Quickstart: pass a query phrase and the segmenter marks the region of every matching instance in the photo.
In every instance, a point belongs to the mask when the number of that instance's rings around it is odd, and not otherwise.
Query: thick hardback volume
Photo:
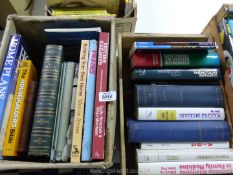
[[[190,52],[184,53],[163,53],[156,51],[158,52],[148,53],[136,53],[132,56],[131,61],[131,68],[178,68],[176,67],[183,68],[188,68],[213,67],[220,67],[220,59],[217,53],[203,52],[198,52],[194,53]]]
[[[45,52],[43,64],[38,91],[33,123],[32,130],[29,147],[29,156],[42,156],[49,157],[51,152],[52,139],[53,135],[54,120],[56,112],[56,108],[57,100],[59,85],[59,81],[61,69],[62,55],[62,45],[46,45]]]
[[[76,103],[75,110],[74,123],[73,130],[72,143],[71,158],[71,162],[80,162],[81,160],[81,154],[82,136],[83,126],[84,110],[85,106],[86,88],[87,70],[88,60],[89,44],[89,40],[82,40],[81,45],[80,58],[79,65],[78,80],[77,84]]]
[[[217,47],[216,43],[214,42],[156,42],[146,41],[144,42],[134,42],[134,43],[130,51],[130,58],[135,52],[139,52],[151,50],[168,50],[166,49],[173,50],[203,50],[216,49]]]
[[[137,161],[138,163],[149,162],[165,162],[182,161],[186,162],[195,161],[226,161],[233,160],[233,150],[230,148],[226,149],[192,149],[180,150],[182,149],[176,150],[144,150],[138,149],[136,150],[137,154]]]
[[[22,60],[20,63],[19,75],[17,81],[15,92],[14,96],[11,110],[9,119],[3,147],[2,156],[17,156],[18,154],[18,150],[20,137],[21,129],[23,127],[23,120],[27,96],[28,88],[31,81],[35,81],[36,77],[36,71],[34,66],[31,60]]]
[[[229,127],[227,121],[170,121],[165,121],[167,122],[159,121],[148,121],[128,120],[128,141],[132,143],[151,142],[203,142],[224,141],[228,141],[230,138],[230,132]]]
[[[200,108],[186,107],[185,108],[179,107],[174,108],[172,107],[138,107],[136,110],[136,116],[138,120],[190,120],[223,120],[225,119],[225,115],[224,108],[208,108],[198,107]]]
[[[57,123],[56,130],[57,128],[56,136],[57,138],[55,144],[55,153],[56,161],[61,161],[62,159],[62,153],[65,145],[66,139],[66,133],[68,128],[70,115],[71,106],[72,92],[73,85],[74,69],[75,65],[74,62],[66,62],[64,70],[65,68],[64,82],[63,89],[60,100],[61,108],[59,121]]]
[[[95,92],[95,82],[96,72],[97,52],[97,41],[95,40],[90,40],[90,45],[88,63],[88,68],[87,73],[88,71],[87,78],[86,97],[85,113],[84,114],[84,123],[82,149],[82,155],[81,160],[84,161],[91,161],[91,151],[92,141],[93,121],[94,110]]]
[[[131,79],[137,81],[154,81],[167,80],[198,80],[196,81],[205,80],[220,80],[221,78],[221,73],[219,69],[219,68],[210,69],[208,68],[201,68],[199,69],[134,69],[131,73]]]
[[[92,152],[92,159],[95,160],[103,160],[104,158],[104,151],[105,131],[106,111],[106,102],[102,101],[101,102],[99,98],[99,94],[100,92],[104,92],[107,90],[108,70],[108,62],[109,42],[109,33],[105,32],[101,32],[103,33],[100,33],[98,51],[97,73],[96,80],[95,104],[94,111],[94,120],[93,131]]]
[[[161,150],[168,149],[172,150],[177,149],[220,149],[229,148],[230,146],[229,141],[225,141],[221,142],[179,142],[168,142],[150,143],[140,143],[140,148],[143,149],[150,149],[148,150],[159,149]]]
[[[163,162],[143,163],[138,163],[138,175],[152,175],[165,174],[163,175],[172,174],[232,174],[233,172],[233,161],[201,161],[187,162],[183,161],[185,162]]]
[[[136,107],[209,107],[213,108],[214,107],[218,107],[223,108],[224,106],[223,97],[220,86],[216,85],[154,85],[156,84],[148,85],[141,85],[137,84],[136,86],[135,84],[135,97]]]
[[[36,97],[38,82],[36,81],[31,81],[29,84],[28,89],[28,93],[26,101],[26,104],[24,112],[23,121],[23,127],[21,128],[20,137],[19,141],[18,150],[17,150],[20,155],[22,155],[26,156],[28,152],[29,141],[31,133],[32,124],[34,112],[35,107]]]

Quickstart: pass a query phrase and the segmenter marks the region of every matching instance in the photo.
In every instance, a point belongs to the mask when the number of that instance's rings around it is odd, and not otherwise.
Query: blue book
[[[8,100],[8,96],[12,95],[14,94],[18,73],[19,60],[21,60],[28,59],[28,55],[26,49],[27,49],[24,41],[22,36],[17,34],[12,34],[14,35],[11,35],[7,51],[6,52],[5,59],[2,68],[1,72],[0,87],[0,128],[1,128],[3,120],[5,113],[6,105]]]
[[[135,87],[135,97],[136,107],[219,107],[223,108],[224,106],[223,96],[221,91],[221,87],[218,85],[154,85],[156,84],[148,85],[144,85],[136,84]]]
[[[96,74],[97,54],[97,41],[95,40],[90,40],[90,45],[88,61],[88,68],[86,94],[86,103],[84,117],[84,129],[82,147],[82,154],[81,161],[91,161],[91,155],[92,141],[93,121],[94,110],[95,92],[95,82]]]
[[[169,80],[199,80],[197,81],[204,80],[220,80],[221,78],[221,73],[219,69],[217,68],[209,69],[211,68],[200,68],[198,69],[134,69],[131,73],[131,79],[137,81],[150,81]]]
[[[127,121],[128,131],[128,142],[132,143],[151,142],[197,142],[230,141],[230,130],[227,121],[183,121],[170,122],[170,121],[163,122],[155,121],[139,121],[130,119]]]

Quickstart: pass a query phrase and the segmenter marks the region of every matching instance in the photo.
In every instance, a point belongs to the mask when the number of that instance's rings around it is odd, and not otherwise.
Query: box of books
[[[1,76],[0,91],[0,170],[19,169],[77,168],[110,168],[113,164],[113,158],[116,117],[116,112],[117,68],[115,56],[115,24],[113,20],[101,19],[79,19],[69,16],[58,17],[38,16],[31,16],[9,15],[2,42],[0,53]]]
[[[217,43],[209,40],[209,36],[204,34],[187,35],[183,34],[119,34],[119,92],[120,114],[121,150],[121,162],[122,174],[129,174],[127,173],[140,174],[221,174],[233,172],[233,165],[232,160],[233,156],[232,141],[232,116],[229,111],[233,103],[230,103],[227,88],[229,85],[229,81],[225,81],[226,77],[219,54],[215,51],[218,47]]]

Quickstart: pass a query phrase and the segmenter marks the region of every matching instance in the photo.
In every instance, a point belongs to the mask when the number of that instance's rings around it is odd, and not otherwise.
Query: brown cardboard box
[[[175,35],[171,34],[121,34],[120,33],[118,42],[119,52],[119,66],[118,64],[119,70],[119,90],[120,122],[120,126],[121,156],[121,160],[122,174],[124,175],[131,172],[137,172],[135,159],[136,159],[135,154],[132,150],[133,150],[132,145],[128,144],[126,138],[127,138],[126,133],[126,129],[125,131],[126,126],[125,122],[127,117],[127,110],[131,110],[134,108],[129,105],[133,103],[130,100],[132,96],[132,88],[132,84],[130,84],[129,78],[130,62],[128,58],[130,49],[135,41],[158,41],[156,42],[163,41],[195,41],[199,42],[208,40],[208,35],[200,34],[193,35],[187,34],[188,35],[183,34],[179,34]],[[221,80],[220,82],[224,96],[225,105],[226,119],[229,123],[231,130],[232,134],[232,128],[231,117],[229,112],[229,108],[232,109],[233,107],[231,102],[230,104],[228,93],[226,87],[228,85],[225,81],[225,76],[223,80],[224,84],[223,85]],[[226,96],[227,98],[225,98],[225,94]]]
[[[22,34],[26,42],[29,47],[29,55],[32,60],[34,60],[34,63],[41,63],[43,57],[44,47],[47,42],[44,36],[44,28],[67,28],[71,26],[74,27],[81,28],[82,26],[89,27],[101,27],[104,32],[110,32],[110,37],[109,78],[109,83],[108,87],[109,91],[117,91],[117,79],[116,81],[117,74],[115,54],[115,25],[114,21],[108,20],[85,20],[77,19],[73,17],[56,17],[40,16],[40,17],[12,15],[8,17],[5,31],[2,42],[2,46],[0,50],[0,64],[2,68],[2,66],[6,51],[9,40],[11,34],[16,33]],[[113,163],[112,158],[113,158],[114,144],[115,131],[116,117],[116,101],[107,103],[106,133],[105,134],[105,157],[104,161],[96,162],[74,163],[37,163],[33,162],[11,161],[0,161],[0,170],[19,169],[37,169],[60,168],[107,168],[111,167]]]

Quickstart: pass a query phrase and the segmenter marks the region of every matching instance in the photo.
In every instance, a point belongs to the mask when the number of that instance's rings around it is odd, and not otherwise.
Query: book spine
[[[23,126],[23,119],[25,107],[25,102],[27,98],[27,94],[29,83],[34,80],[36,76],[35,72],[35,68],[30,60],[22,60],[20,64],[19,75],[17,81],[16,88],[13,100],[12,107],[10,114],[5,138],[3,148],[2,155],[5,156],[17,156],[18,154],[17,149],[18,151],[20,135],[22,126]]]
[[[59,82],[60,74],[61,70],[62,52],[63,47],[60,45],[46,45],[45,52],[43,64],[37,96],[36,104],[33,123],[31,136],[30,138],[29,151],[28,156],[42,156],[49,157],[51,152],[52,139],[53,135],[54,120],[56,112],[57,96],[58,96]]]
[[[205,69],[134,69],[131,75],[132,80],[139,81],[144,81],[163,80],[208,80],[220,80],[221,78],[221,74],[219,69],[211,69],[207,68]]]
[[[135,84],[135,101],[137,105],[135,106],[140,107],[165,107],[163,106],[170,107],[198,107],[223,108],[224,106],[223,97],[220,86],[216,85],[154,85],[156,84],[148,85],[141,85],[137,84],[136,86]]]
[[[233,165],[232,161],[194,161],[192,162],[164,162],[144,163],[138,163],[138,174],[140,175],[144,174],[148,175],[165,174],[163,175],[172,174],[232,174],[233,172]]]
[[[77,163],[81,161],[81,154],[82,134],[83,127],[84,109],[85,105],[86,87],[87,72],[88,58],[89,44],[89,40],[82,40],[81,44],[80,59],[79,66],[78,81],[77,85],[76,102],[75,110],[74,123],[72,141],[71,160],[71,162],[75,162]]]
[[[174,143],[176,142],[170,143],[165,143],[167,142],[159,143],[141,143],[140,146],[141,149],[150,150],[157,149],[164,150],[168,149],[172,150],[177,149],[221,149],[228,148],[230,147],[229,142],[230,141],[227,141],[223,142],[188,142]]]
[[[188,121],[190,122],[184,121],[165,121],[167,122],[159,121],[144,121],[128,120],[128,141],[132,143],[151,142],[204,142],[225,141],[229,141],[230,137],[230,133],[229,126],[227,121]]]
[[[97,52],[97,41],[93,40],[90,40],[90,46],[88,62],[88,72],[87,79],[86,96],[86,100],[84,122],[84,129],[82,147],[82,156],[81,160],[84,161],[91,161],[91,149],[92,141],[93,121],[94,110],[95,92],[95,84],[96,72]]]
[[[56,145],[56,161],[61,161],[62,159],[62,152],[64,148],[66,139],[66,134],[68,127],[69,123],[69,119],[71,107],[72,90],[73,86],[74,68],[75,65],[74,62],[67,62],[66,65],[65,76],[64,89],[62,96],[61,102],[60,103],[62,104],[61,109],[61,118],[59,122],[58,137],[58,139]]]
[[[183,162],[187,161],[187,162],[191,160],[192,161],[229,161],[233,159],[233,150],[229,148],[227,149],[197,149],[177,150],[144,150],[138,149],[136,150],[137,154],[137,160],[139,163],[143,163],[143,162],[147,163],[152,162],[164,162],[183,161]]]
[[[101,32],[99,38],[98,55],[96,83],[95,103],[94,112],[94,121],[93,130],[92,151],[92,160],[103,160],[104,158],[104,150],[105,130],[106,110],[106,102],[100,101],[99,98],[99,93],[101,92],[105,92],[107,89],[108,69],[108,62],[109,42],[109,33],[105,32]]]
[[[217,53],[211,53],[205,52],[197,53],[199,52],[193,53],[166,53],[154,52],[152,53],[135,53],[132,58],[131,61],[131,68],[155,68],[162,67],[166,68],[173,67],[171,68],[178,67],[188,67],[186,68],[195,67],[216,67],[216,68],[220,67],[220,59]]]
[[[147,107],[141,107],[137,108],[137,119],[140,120],[190,120],[223,120],[225,119],[225,115],[224,108],[177,108],[156,107],[151,107],[153,108]]]

